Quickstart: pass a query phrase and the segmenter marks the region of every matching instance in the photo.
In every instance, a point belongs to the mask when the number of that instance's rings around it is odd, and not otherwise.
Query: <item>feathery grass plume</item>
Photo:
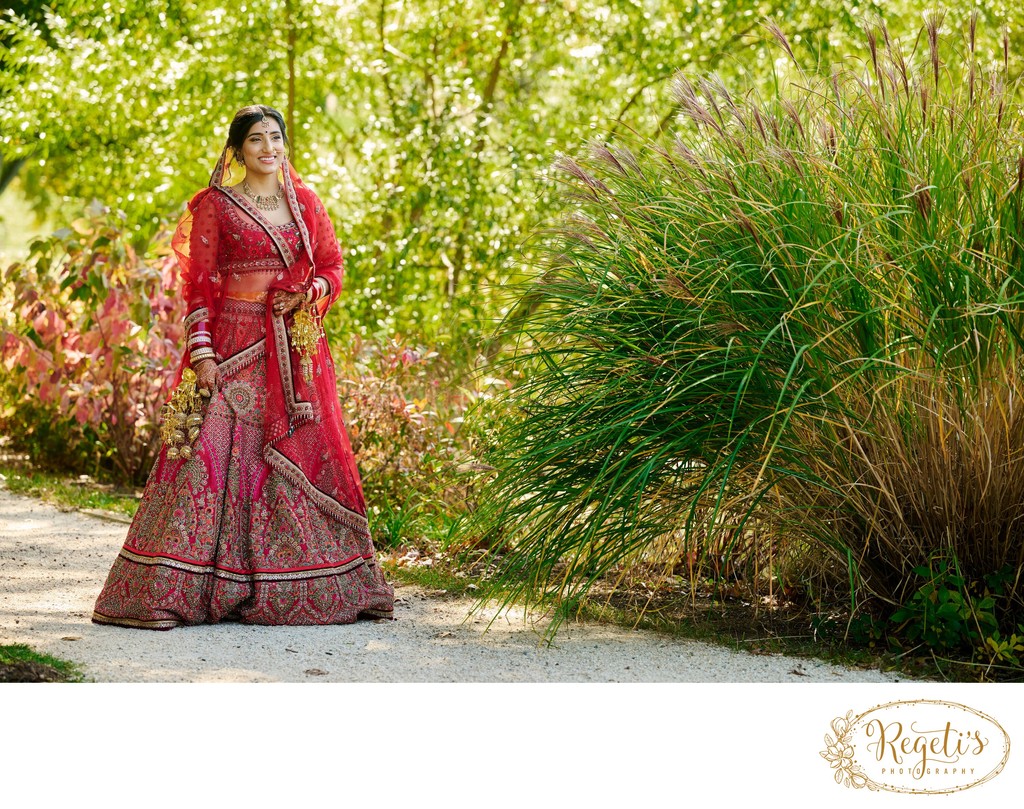
[[[807,589],[902,602],[915,587],[914,569],[938,554],[953,554],[970,581],[1010,566],[1016,573],[1005,599],[1021,608],[1024,553],[1024,229],[1020,116],[1002,113],[1015,92],[1004,72],[993,82],[980,66],[940,60],[939,20],[927,21],[928,53],[906,56],[884,28],[868,31],[868,71],[806,76],[764,101],[714,80],[675,82],[682,115],[671,149],[652,144],[627,151],[602,145],[577,161],[561,160],[571,213],[536,284],[529,318],[520,332],[522,383],[508,394],[506,418],[486,460],[495,471],[476,516],[479,526],[504,539],[492,591],[535,605],[552,602],[568,609],[600,579],[642,568],[691,578],[735,576],[764,591],[796,579]]]
[[[939,30],[945,15],[937,12],[927,16],[925,25],[928,41],[930,60],[932,65],[934,88],[938,93],[938,88],[940,73]]]

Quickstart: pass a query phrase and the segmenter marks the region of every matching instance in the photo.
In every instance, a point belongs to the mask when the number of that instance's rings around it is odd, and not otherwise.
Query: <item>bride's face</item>
[[[282,164],[285,153],[284,138],[279,125],[273,118],[268,117],[261,121],[256,121],[247,133],[243,142],[242,153],[247,171],[262,175],[274,175]]]

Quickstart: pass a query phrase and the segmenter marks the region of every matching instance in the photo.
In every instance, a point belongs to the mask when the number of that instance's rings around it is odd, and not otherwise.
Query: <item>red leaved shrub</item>
[[[177,288],[177,266],[164,233],[148,250],[152,258],[144,258],[133,248],[124,218],[93,205],[87,215],[49,237],[33,242],[27,260],[13,263],[0,273],[0,360],[5,372],[0,388],[0,429],[40,467],[105,475],[124,485],[144,481],[158,449],[158,417],[179,360],[182,340],[183,301],[171,291]]]
[[[469,418],[472,410],[506,382],[489,376],[437,352],[411,343],[399,335],[381,343],[356,340],[354,344],[333,352],[337,361],[340,397],[350,438],[361,472],[378,544],[431,546],[451,532],[459,518],[473,506],[478,468],[473,459],[491,424],[486,418]]]

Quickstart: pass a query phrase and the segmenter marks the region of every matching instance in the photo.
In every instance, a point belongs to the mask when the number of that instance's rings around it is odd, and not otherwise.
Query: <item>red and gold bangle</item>
[[[322,278],[316,277],[313,281],[307,293],[306,298],[307,302],[314,302],[327,295],[329,291],[329,282]]]
[[[205,346],[212,346],[213,343],[211,335],[207,333],[191,335],[188,339],[187,344],[190,349],[194,347]]]
[[[210,311],[204,306],[200,306],[188,314],[184,321],[184,327],[187,332],[193,331],[193,327],[198,327],[205,330]]]
[[[190,351],[190,356],[193,363],[201,359],[213,358],[213,340],[206,319],[193,319],[188,326],[187,347]]]
[[[202,361],[208,359],[212,360],[215,359],[215,353],[213,349],[204,347],[196,349],[190,352],[190,361],[193,366]]]

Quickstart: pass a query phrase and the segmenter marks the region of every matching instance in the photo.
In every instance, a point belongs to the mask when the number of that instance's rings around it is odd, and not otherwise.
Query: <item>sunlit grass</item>
[[[52,669],[55,675],[54,680],[62,682],[80,682],[84,681],[84,675],[76,664],[50,655],[38,653],[25,644],[15,644],[13,645],[0,645],[0,667],[15,666],[22,664],[29,664],[35,667],[44,666]]]
[[[0,464],[0,484],[13,493],[36,497],[64,509],[91,509],[129,516],[133,516],[138,508],[139,500],[135,491],[124,491],[109,485],[99,484],[86,477],[70,477],[59,474],[25,470]]]

